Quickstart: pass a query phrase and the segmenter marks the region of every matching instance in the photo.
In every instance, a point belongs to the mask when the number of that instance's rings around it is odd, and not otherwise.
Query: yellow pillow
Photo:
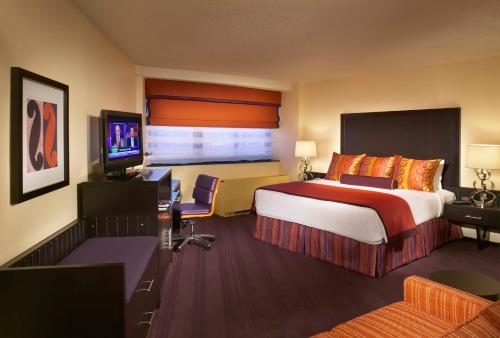
[[[371,157],[367,156],[362,160],[360,168],[359,175],[366,176],[392,178],[394,173],[394,169],[396,157],[395,156],[387,157]]]
[[[425,160],[419,160],[415,159],[401,158],[398,164],[396,164],[396,168],[394,173],[394,177],[398,182],[398,188],[402,189],[419,190],[429,192],[435,192],[434,188],[433,181],[441,159]]]
[[[361,163],[366,154],[356,155],[344,155],[334,152],[332,158],[327,174],[326,173],[325,179],[339,181],[342,174],[358,175]]]

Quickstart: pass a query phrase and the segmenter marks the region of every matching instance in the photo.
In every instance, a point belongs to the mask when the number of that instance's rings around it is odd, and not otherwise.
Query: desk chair
[[[193,192],[194,203],[178,203],[173,206],[173,218],[174,222],[178,222],[182,225],[191,225],[191,233],[186,235],[174,235],[172,240],[177,242],[173,250],[178,253],[186,244],[197,244],[202,246],[207,250],[211,250],[211,242],[215,241],[215,236],[208,234],[194,234],[194,223],[193,218],[200,218],[209,217],[213,215],[215,203],[215,199],[218,191],[219,183],[219,178],[201,174],[197,178]]]

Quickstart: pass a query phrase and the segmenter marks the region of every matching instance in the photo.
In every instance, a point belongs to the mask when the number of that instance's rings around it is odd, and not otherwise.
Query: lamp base
[[[300,162],[299,171],[299,176],[298,174],[299,179],[300,179],[304,181],[312,180],[315,176],[311,173],[312,169],[312,165],[311,165],[308,157],[302,157]]]
[[[472,193],[471,198],[476,206],[483,208],[492,207],[496,205],[496,201],[497,199],[496,195],[492,192],[488,190],[479,190]]]
[[[495,187],[494,183],[488,179],[492,176],[491,175],[490,171],[486,169],[477,169],[476,173],[480,182],[480,188],[477,187],[477,180],[473,181],[473,186],[476,191],[472,193],[471,198],[476,206],[481,208],[496,206],[497,197],[492,191]],[[489,190],[487,186],[488,181],[490,185]]]

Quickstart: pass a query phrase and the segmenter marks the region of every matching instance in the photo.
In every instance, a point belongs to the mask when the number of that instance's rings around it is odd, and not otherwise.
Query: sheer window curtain
[[[156,126],[149,125],[145,127],[147,135],[144,149],[150,154],[147,158],[148,164],[161,164],[166,163],[171,164],[213,162],[218,162],[268,160],[273,158],[273,129],[241,128],[186,127]]]

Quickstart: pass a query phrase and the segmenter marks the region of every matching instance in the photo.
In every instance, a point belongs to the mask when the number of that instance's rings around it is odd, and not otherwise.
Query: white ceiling
[[[465,60],[500,55],[500,0],[177,0],[71,0],[112,42],[136,64],[151,67],[161,67],[265,78],[282,81],[303,82],[382,71]]]

